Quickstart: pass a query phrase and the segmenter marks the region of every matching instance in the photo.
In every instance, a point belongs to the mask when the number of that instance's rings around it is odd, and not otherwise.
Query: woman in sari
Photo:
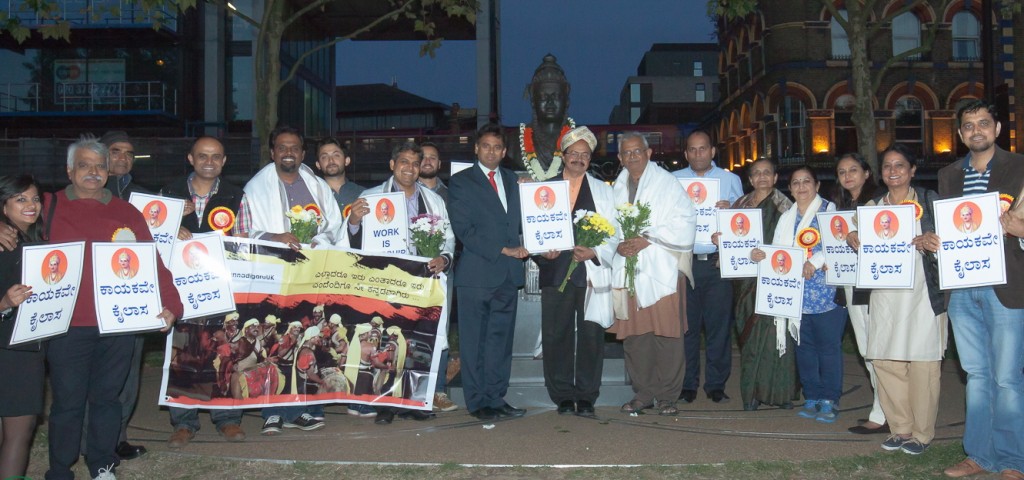
[[[762,404],[777,406],[788,409],[792,407],[792,401],[799,399],[793,346],[789,345],[785,354],[780,356],[776,347],[776,332],[772,318],[754,313],[755,305],[756,278],[743,278],[733,281],[736,325],[739,345],[741,352],[741,373],[740,386],[744,410],[754,411]],[[761,211],[764,243],[771,243],[778,220],[792,205],[791,200],[776,188],[777,176],[774,164],[768,159],[762,158],[748,166],[748,178],[754,190],[740,198],[730,207],[736,209],[757,209]],[[717,245],[718,235],[713,238]],[[787,337],[787,343],[793,341]]]
[[[839,158],[836,169],[836,174],[838,181],[833,199],[839,211],[854,211],[859,206],[863,206],[874,198],[877,186],[869,165],[859,153],[848,153]],[[868,303],[870,291],[856,289],[847,285],[843,292],[847,303],[848,313],[860,356],[865,357],[867,345],[867,327],[870,323],[868,313]],[[867,419],[860,420],[858,425],[848,428],[852,434],[890,433],[878,398],[876,374],[871,360],[864,361],[872,389],[872,406]]]

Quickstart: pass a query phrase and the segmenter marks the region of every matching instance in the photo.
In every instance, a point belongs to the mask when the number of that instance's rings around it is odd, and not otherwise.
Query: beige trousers
[[[893,434],[911,435],[923,444],[930,444],[935,435],[935,426],[940,388],[940,371],[941,361],[909,361],[877,360],[873,362],[878,381],[878,397],[891,430]]]

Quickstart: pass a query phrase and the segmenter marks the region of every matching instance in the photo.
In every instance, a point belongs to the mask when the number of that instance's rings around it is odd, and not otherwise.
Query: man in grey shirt
[[[316,164],[324,179],[331,188],[338,203],[339,210],[344,212],[347,205],[353,202],[366,189],[348,180],[346,176],[346,170],[351,163],[351,159],[339,141],[333,137],[327,137],[320,140],[317,145],[317,159]]]

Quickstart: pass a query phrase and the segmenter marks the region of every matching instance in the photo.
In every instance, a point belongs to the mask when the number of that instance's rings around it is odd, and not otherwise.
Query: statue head
[[[549,54],[544,57],[540,66],[536,69],[529,86],[529,91],[534,123],[554,123],[561,125],[566,122],[570,87],[563,70],[557,63],[556,59],[553,55]]]

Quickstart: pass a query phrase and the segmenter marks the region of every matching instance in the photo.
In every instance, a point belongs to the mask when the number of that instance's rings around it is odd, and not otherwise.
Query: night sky
[[[501,3],[501,96],[503,123],[509,125],[530,120],[529,106],[523,95],[534,70],[547,52],[555,55],[572,85],[569,113],[579,124],[606,124],[628,76],[634,75],[643,55],[653,43],[713,43],[713,26],[706,15],[705,1],[641,0],[630,2],[607,0],[506,0]],[[418,56],[420,42],[343,42],[338,44],[337,80],[340,85],[397,82],[399,88],[432,100],[448,104],[458,102],[464,109],[477,107],[475,79],[475,42],[451,41],[444,43],[433,58]]]

